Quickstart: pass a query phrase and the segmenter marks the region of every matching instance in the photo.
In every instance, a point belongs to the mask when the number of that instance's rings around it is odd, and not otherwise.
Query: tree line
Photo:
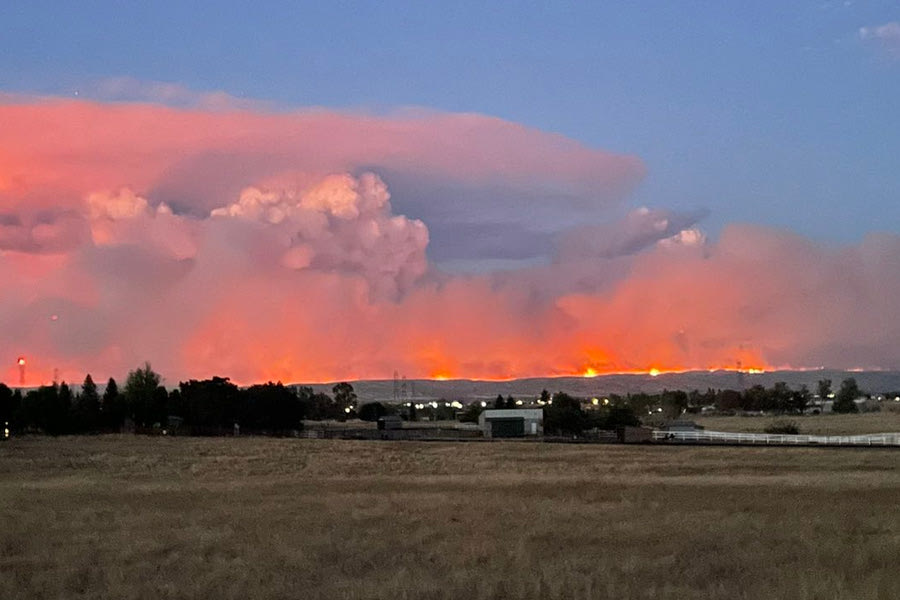
[[[406,419],[456,419],[456,410],[441,405],[424,407],[420,416],[413,402],[404,407],[372,402],[359,406],[352,384],[344,382],[334,385],[331,395],[304,386],[294,387],[272,382],[241,388],[225,377],[180,382],[177,388],[167,390],[149,364],[129,372],[123,389],[110,377],[102,394],[89,374],[75,393],[66,382],[41,387],[24,393],[0,383],[0,424],[6,423],[13,432],[41,431],[52,435],[132,431],[218,435],[237,432],[286,436],[302,428],[303,420],[344,420],[355,417],[372,422],[387,414],[400,414]],[[711,406],[720,412],[758,411],[782,414],[802,414],[809,406],[814,396],[806,386],[793,389],[781,381],[768,388],[758,384],[741,391],[731,389],[699,391],[666,390],[657,394],[610,395],[600,407],[562,392],[551,395],[544,389],[537,401],[544,411],[544,429],[546,433],[576,434],[593,429],[614,429],[626,425],[640,425],[640,416],[661,412],[670,419]],[[856,399],[863,395],[853,377],[843,380],[834,395],[830,379],[819,380],[815,394],[822,399],[833,397],[833,412],[857,412]],[[471,403],[458,415],[461,421],[477,422],[483,408],[480,403]],[[514,409],[526,403],[499,394],[490,407],[497,409]]]
[[[219,435],[236,431],[276,435],[287,435],[302,428],[303,420],[343,420],[357,416],[357,397],[350,383],[341,382],[333,387],[331,395],[302,386],[296,388],[272,382],[241,388],[225,377],[182,382],[170,391],[161,385],[161,376],[147,364],[130,372],[122,389],[112,377],[101,394],[89,373],[76,394],[66,382],[43,386],[25,393],[0,383],[0,422],[7,423],[13,432],[41,431],[51,435],[118,432],[127,429],[146,433],[168,431],[198,435]]]
[[[667,416],[675,416],[685,413],[697,413],[706,407],[711,407],[720,412],[761,412],[792,415],[802,414],[812,407],[814,396],[805,384],[793,389],[786,382],[776,382],[770,389],[758,384],[743,390],[723,389],[700,391],[665,390],[658,394],[637,393],[626,396],[627,403],[635,409],[638,414],[645,414],[660,407]],[[837,391],[833,392],[831,379],[822,379],[817,382],[815,395],[821,400],[833,399],[832,411],[838,413],[851,413],[859,412],[855,400],[864,395],[854,378],[847,378],[842,381]]]

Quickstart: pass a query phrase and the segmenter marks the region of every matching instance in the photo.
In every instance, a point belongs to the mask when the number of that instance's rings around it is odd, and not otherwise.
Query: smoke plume
[[[263,380],[312,381],[389,377],[396,369],[412,377],[500,378],[633,371],[785,366],[896,367],[900,364],[900,237],[874,234],[855,246],[828,247],[788,232],[733,224],[712,241],[698,229],[704,214],[642,209],[621,216],[622,202],[644,174],[641,160],[585,147],[575,141],[486,116],[412,112],[382,116],[313,111],[277,113],[251,107],[211,110],[39,99],[9,100],[0,106],[0,356],[4,381],[17,382],[16,357],[28,357],[28,384],[47,382],[56,370],[63,379],[118,377],[147,360],[170,381],[224,374],[244,384]],[[443,260],[508,261],[508,269],[458,273],[442,268]]]

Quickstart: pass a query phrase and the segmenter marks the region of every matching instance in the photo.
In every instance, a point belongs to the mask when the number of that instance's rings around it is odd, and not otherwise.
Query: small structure
[[[401,417],[396,415],[385,415],[378,418],[377,425],[378,430],[395,430],[403,428],[403,421]]]
[[[483,411],[479,417],[479,425],[486,438],[511,438],[543,435],[543,409],[493,409]]]

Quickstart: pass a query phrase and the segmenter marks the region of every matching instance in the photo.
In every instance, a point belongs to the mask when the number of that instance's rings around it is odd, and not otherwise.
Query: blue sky
[[[860,35],[860,30],[900,21],[900,2],[853,2],[777,2],[509,3],[431,2],[313,3],[148,3],[142,7],[90,1],[63,8],[56,2],[7,3],[0,11],[0,91],[89,96],[102,80],[120,77],[179,84],[198,91],[222,90],[234,96],[272,101],[283,106],[321,106],[380,111],[409,106],[488,114],[570,137],[590,146],[640,156],[649,173],[627,202],[632,206],[711,210],[703,226],[714,233],[724,224],[736,221],[781,226],[824,241],[850,242],[872,231],[900,232],[900,53],[897,38]]]

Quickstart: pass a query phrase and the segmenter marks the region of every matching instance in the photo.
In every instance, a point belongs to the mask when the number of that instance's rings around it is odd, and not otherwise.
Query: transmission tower
[[[393,399],[395,403],[399,402],[400,397],[399,390],[399,375],[396,369],[393,373]]]

